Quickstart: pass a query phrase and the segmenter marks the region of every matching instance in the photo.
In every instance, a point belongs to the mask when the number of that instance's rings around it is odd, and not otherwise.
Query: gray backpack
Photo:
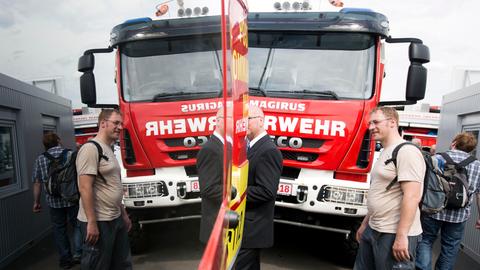
[[[80,196],[77,180],[76,161],[78,151],[72,151],[69,149],[64,149],[57,158],[46,152],[42,154],[49,160],[48,171],[48,177],[45,183],[45,189],[48,194],[55,197],[64,199],[67,201],[74,203],[79,200]],[[101,146],[96,142],[92,140],[85,143],[93,143],[97,149],[99,157],[99,164],[102,158],[108,161],[108,157],[104,155]],[[106,181],[102,174],[97,170],[98,175],[105,183]]]
[[[419,207],[422,212],[428,214],[434,214],[439,212],[446,208],[448,195],[450,192],[450,186],[443,174],[437,158],[435,156],[431,156],[428,152],[422,151],[420,148],[426,167],[424,178],[424,185],[422,198],[419,204]],[[405,142],[400,144],[393,150],[391,158],[385,161],[385,165],[391,162],[393,162],[396,167],[397,164],[397,155],[401,147],[408,144],[412,145],[418,148],[417,146],[409,142]],[[386,188],[388,191],[397,181],[397,175]]]
[[[443,172],[443,176],[448,183],[450,188],[450,190],[447,196],[447,202],[446,209],[456,209],[465,207],[469,204],[470,198],[468,191],[469,186],[468,181],[468,172],[466,168],[467,165],[476,160],[476,157],[471,156],[458,163],[454,162],[452,158],[446,153],[439,153],[444,158],[446,162],[444,166]]]

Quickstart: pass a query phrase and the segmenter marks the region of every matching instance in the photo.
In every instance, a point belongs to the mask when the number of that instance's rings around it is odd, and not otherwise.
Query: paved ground
[[[338,240],[338,235],[283,225],[276,225],[276,242],[275,247],[264,251],[262,255],[262,270],[282,270],[299,269],[306,270],[321,269],[344,270],[351,269],[342,264],[342,257],[334,243]],[[133,256],[134,269],[179,270],[196,269],[202,255],[203,247],[197,240],[199,224],[198,220],[173,223],[155,224],[146,226],[149,237],[149,249],[147,253]],[[58,258],[53,243],[52,236],[49,235],[6,268],[11,270],[24,269],[57,269],[57,262]],[[459,263],[455,269],[464,270],[480,269],[479,265],[461,253],[458,259]],[[77,265],[74,269],[81,269]]]
[[[134,269],[156,270],[171,269],[175,270],[196,269],[201,258],[204,247],[197,241],[199,224],[198,220],[174,223],[156,224],[146,226],[149,237],[149,248],[146,254],[133,256]],[[276,230],[276,244],[274,248],[265,251],[262,255],[262,269],[267,270],[308,269],[324,269],[345,270],[350,269],[338,265],[332,258],[332,254],[329,250],[331,246],[328,239],[316,238],[315,242],[306,241],[309,237],[309,232],[295,227],[277,225]],[[53,244],[52,235],[48,236],[24,254],[10,265],[6,269],[56,269],[58,257]],[[74,269],[81,269],[77,265]],[[319,234],[314,230],[315,236]]]

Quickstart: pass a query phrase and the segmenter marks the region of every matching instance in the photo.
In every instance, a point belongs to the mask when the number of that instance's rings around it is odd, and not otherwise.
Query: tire
[[[133,254],[141,254],[147,251],[148,247],[147,239],[145,230],[142,228],[137,218],[133,217],[131,217],[132,223],[132,227],[129,233],[130,247],[132,255]]]

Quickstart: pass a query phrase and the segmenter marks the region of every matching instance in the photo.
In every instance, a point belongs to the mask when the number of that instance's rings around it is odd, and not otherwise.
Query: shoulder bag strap
[[[386,165],[391,162],[393,162],[396,168],[397,166],[397,159],[398,153],[401,147],[408,144],[413,145],[411,142],[404,142],[396,146],[392,152],[392,157],[389,159],[385,161],[385,165]],[[389,184],[386,188],[387,191],[392,188],[395,183],[397,182],[398,178],[398,172],[397,175]]]
[[[103,154],[103,150],[100,144],[99,145],[96,141],[90,140],[86,142],[89,143],[91,143],[95,145],[97,149],[99,157],[98,163],[99,164],[102,158],[106,160],[107,162],[109,159],[109,158]],[[100,172],[98,169],[98,164],[97,166],[97,173],[100,178],[106,183],[106,179],[104,177]]]

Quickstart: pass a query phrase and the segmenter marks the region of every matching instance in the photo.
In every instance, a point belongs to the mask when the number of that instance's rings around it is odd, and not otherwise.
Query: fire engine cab
[[[330,231],[343,234],[348,252],[345,256],[353,257],[356,249],[355,232],[361,218],[367,214],[366,203],[369,184],[367,176],[371,168],[375,146],[368,130],[368,113],[380,103],[382,81],[385,73],[385,51],[388,43],[408,43],[410,47],[407,55],[411,63],[406,84],[406,100],[383,104],[412,104],[424,98],[427,72],[423,64],[429,62],[429,51],[419,38],[392,38],[389,33],[389,23],[386,16],[368,9],[348,8],[335,8],[327,1],[263,1],[249,1],[248,30],[248,54],[250,103],[264,109],[266,129],[283,154],[284,166],[278,189],[275,217],[275,222]],[[199,217],[199,188],[195,164],[198,151],[212,133],[215,126],[215,114],[221,105],[221,55],[220,17],[216,15],[217,1],[168,1],[149,13],[151,17],[129,20],[114,27],[110,35],[110,45],[105,48],[87,50],[79,60],[78,70],[84,73],[81,78],[82,102],[91,107],[109,106],[97,104],[93,71],[94,67],[94,54],[116,52],[116,80],[119,96],[119,107],[124,115],[124,131],[121,137],[122,157],[127,176],[123,180],[125,205],[135,221],[134,229],[141,232],[142,224]]]

